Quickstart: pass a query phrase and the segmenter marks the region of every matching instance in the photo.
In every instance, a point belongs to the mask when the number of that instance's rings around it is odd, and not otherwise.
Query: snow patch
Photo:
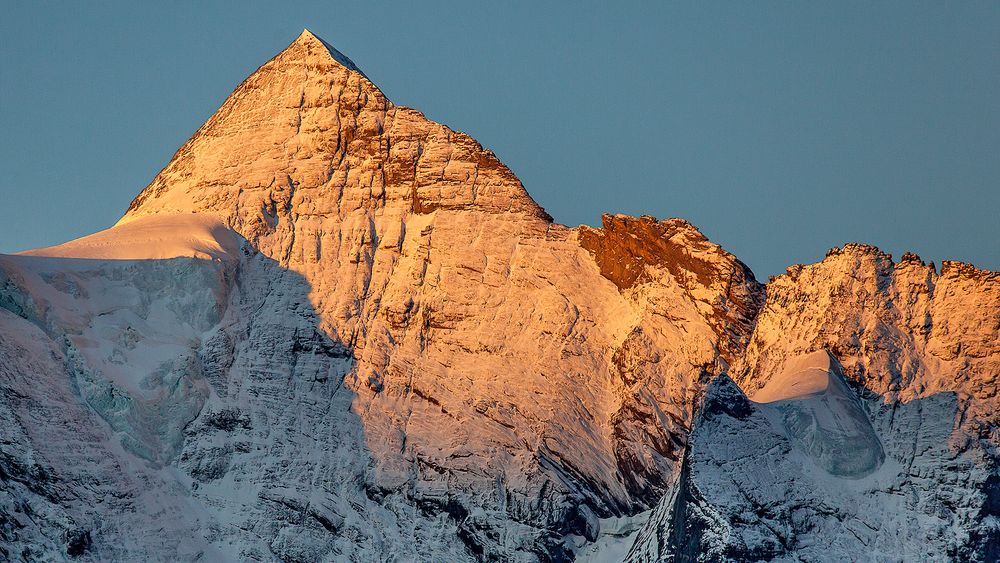
[[[783,370],[775,376],[771,378],[765,386],[750,396],[750,399],[758,403],[771,403],[784,400],[801,400],[825,392],[829,389],[832,368],[830,355],[824,350],[814,352],[793,358],[786,363]]]
[[[809,455],[816,464],[834,476],[849,478],[861,478],[875,471],[885,458],[882,445],[854,391],[846,384],[836,360],[824,349],[792,358],[786,362],[782,370],[751,398],[764,410],[775,425],[782,428],[792,444]]]
[[[239,237],[214,215],[189,213],[191,214],[172,214],[143,217],[60,245],[25,251],[17,254],[23,256],[111,260],[159,260],[180,257],[188,257],[208,259],[232,255],[240,246]]]

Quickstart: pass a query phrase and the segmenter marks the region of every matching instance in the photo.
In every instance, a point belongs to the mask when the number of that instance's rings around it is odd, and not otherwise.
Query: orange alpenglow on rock
[[[989,558],[997,544],[997,375],[1000,371],[1000,275],[947,262],[940,272],[909,255],[898,263],[870,246],[848,245],[812,266],[796,266],[763,287],[744,264],[685,221],[605,215],[601,229],[556,225],[508,168],[472,138],[389,101],[350,59],[306,30],[293,43],[247,78],[138,196],[115,227],[63,245],[0,257],[0,417],[6,430],[0,452],[0,521],[1,552],[43,558],[84,555],[103,559],[547,561],[792,558]]]

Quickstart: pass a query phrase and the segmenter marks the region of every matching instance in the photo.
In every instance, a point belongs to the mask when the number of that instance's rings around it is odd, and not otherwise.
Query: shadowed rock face
[[[925,421],[923,407],[896,407],[895,401],[951,390],[972,393],[933,408],[968,413],[959,427],[979,429],[974,439],[996,444],[981,416],[992,399],[988,374],[997,364],[996,275],[947,262],[939,275],[912,256],[897,265],[870,247],[844,247],[819,264],[795,269],[763,290],[747,267],[682,220],[605,216],[602,229],[555,225],[496,156],[470,138],[389,101],[347,57],[307,32],[245,80],[134,201],[116,228],[70,244],[0,260],[1,421],[0,546],[2,556],[159,559],[168,555],[217,560],[463,560],[556,561],[592,556],[599,560],[651,515],[635,546],[663,545],[693,556],[734,513],[702,481],[714,454],[687,440],[691,432],[727,453],[720,427],[736,438],[762,431],[778,453],[811,449],[791,442],[787,426],[742,394],[763,387],[784,359],[826,347],[844,363],[844,375],[888,400],[857,403],[849,387],[837,396],[870,416],[887,457],[903,465],[913,444],[945,443],[952,427]],[[992,509],[976,488],[993,455],[971,446],[960,451],[938,448],[916,466],[946,480],[949,462],[974,473],[969,490],[953,486],[943,504],[968,493],[961,510],[987,519]],[[746,551],[722,546],[721,555],[793,553],[797,545],[779,534]],[[966,520],[959,523],[985,546],[995,537]],[[703,516],[697,538],[684,537],[679,523],[693,524]],[[757,465],[768,466],[770,449],[749,449]]]
[[[997,376],[1000,371],[1000,289],[997,273],[947,261],[939,272],[912,254],[897,263],[874,247],[853,244],[833,250],[818,265],[794,266],[766,286],[767,299],[759,315],[749,344],[733,369],[734,378],[757,404],[733,392],[734,385],[719,377],[711,385],[688,442],[683,475],[661,501],[630,551],[630,561],[828,558],[859,560],[930,559],[993,560],[998,537],[995,526],[995,477],[998,471]],[[819,379],[805,373],[820,364],[828,364]]]
[[[857,395],[847,385],[838,362],[825,351],[820,350],[791,360],[759,391],[752,397],[755,402],[764,406],[773,421],[780,424],[791,443],[810,456],[814,463],[832,475],[847,478],[861,478],[874,472],[884,460],[883,447]]]
[[[693,560],[824,560],[831,557],[854,560],[943,559],[982,560],[991,547],[976,537],[992,528],[980,513],[993,467],[983,443],[954,443],[952,423],[959,407],[954,393],[943,393],[895,406],[890,417],[876,410],[874,426],[865,417],[837,428],[796,425],[805,415],[813,420],[852,414],[836,404],[794,404],[798,399],[759,405],[732,391],[736,386],[720,377],[708,387],[703,411],[694,425],[680,478],[655,511],[630,552],[629,561]],[[828,391],[803,401],[815,401]]]
[[[626,292],[606,277],[585,243],[596,231],[556,226],[497,157],[467,136],[393,104],[347,58],[307,32],[245,80],[139,195],[116,227],[97,237],[103,249],[154,220],[168,223],[206,216],[235,232],[243,247],[223,253],[243,274],[230,273],[216,309],[226,312],[212,325],[191,332],[193,385],[208,392],[190,417],[173,416],[184,429],[157,459],[181,479],[154,478],[150,489],[173,499],[173,486],[203,515],[191,551],[232,544],[236,558],[332,556],[464,559],[563,560],[601,535],[601,519],[632,516],[654,505],[679,464],[699,390],[746,342],[761,288],[742,264],[688,226],[679,231],[642,218],[645,259]],[[69,519],[91,533],[94,552],[110,549],[119,528],[155,526],[126,517],[99,533],[93,511],[82,510]],[[60,304],[16,282],[2,297],[14,305],[32,294],[53,310]],[[97,356],[79,366],[98,386],[112,375]],[[139,436],[127,449],[138,451],[151,433],[129,430],[116,440]],[[88,245],[40,250],[47,256],[72,256]],[[48,330],[56,350],[69,327],[56,322]],[[116,547],[118,554],[155,555],[155,547]],[[376,533],[356,528],[365,518],[379,523]],[[609,252],[624,240],[612,225]],[[149,323],[154,311],[138,310],[136,322]],[[122,327],[100,328],[114,336]]]

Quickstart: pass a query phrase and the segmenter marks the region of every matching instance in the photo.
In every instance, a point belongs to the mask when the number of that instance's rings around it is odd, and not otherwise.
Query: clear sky
[[[874,243],[897,257],[908,249],[928,260],[957,259],[1000,270],[1000,2],[651,2],[624,7],[616,3],[330,2],[63,2],[5,2],[0,19],[0,190],[5,214],[0,226],[0,253],[54,244],[109,227],[180,146],[248,74],[287,45],[306,27],[352,58],[394,102],[420,109],[430,118],[471,134],[513,168],[534,198],[561,223],[596,225],[602,211],[684,218],[750,265],[761,280],[783,271],[788,264],[820,261],[828,248],[852,241]]]

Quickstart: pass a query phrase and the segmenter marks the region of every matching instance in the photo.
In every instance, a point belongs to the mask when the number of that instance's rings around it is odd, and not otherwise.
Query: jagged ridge
[[[895,402],[946,390],[964,392],[962,429],[975,428],[982,468],[995,459],[996,435],[988,414],[995,398],[997,276],[959,263],[944,263],[940,276],[910,255],[898,264],[871,247],[848,245],[815,266],[796,266],[763,289],[746,266],[683,221],[605,215],[602,229],[555,225],[506,166],[474,140],[391,102],[346,57],[307,31],[243,82],[135,200],[117,227],[84,243],[35,252],[53,258],[7,257],[0,264],[0,349],[11,359],[2,413],[13,429],[3,453],[14,479],[5,482],[0,513],[5,552],[155,559],[167,553],[223,559],[451,559],[559,560],[610,556],[656,508],[637,545],[657,534],[666,501],[693,480],[688,439],[706,385],[729,367],[745,390],[763,386],[778,364],[800,353],[827,348],[843,363],[846,375],[887,401],[879,412],[896,412]],[[145,261],[112,260],[127,254],[93,254],[96,241],[113,246],[147,222],[182,225],[193,216],[229,242],[194,248],[187,238]],[[104,509],[92,483],[121,474],[115,509]],[[65,445],[62,427],[84,428],[92,438],[82,450]],[[33,388],[16,374],[34,374],[50,387]],[[42,422],[25,403],[45,404]],[[34,342],[4,336],[30,333]]]

